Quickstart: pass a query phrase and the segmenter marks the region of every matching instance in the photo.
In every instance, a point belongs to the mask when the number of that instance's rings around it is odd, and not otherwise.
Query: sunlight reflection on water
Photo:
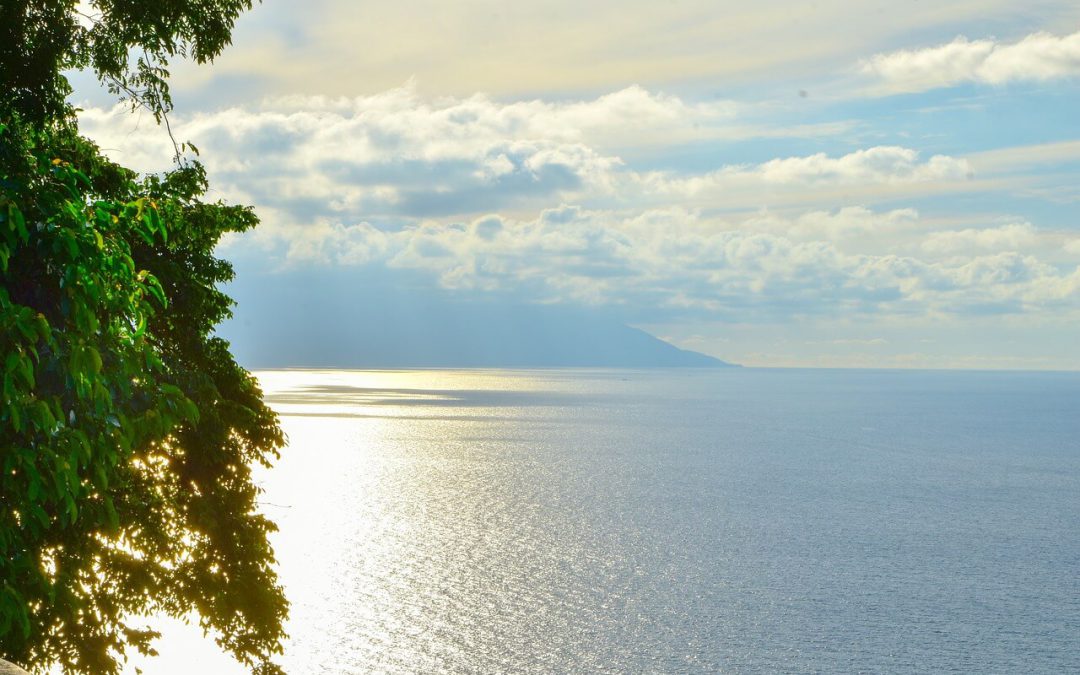
[[[258,375],[291,440],[278,465],[256,476],[265,488],[264,509],[282,528],[273,541],[292,608],[285,665],[288,673],[441,672],[661,672],[865,670],[1068,670],[1080,665],[1074,637],[1080,624],[1080,546],[1073,526],[1080,516],[1080,461],[1073,438],[1080,437],[1080,377],[1063,375],[915,374],[712,371],[408,371],[402,372],[268,371]],[[188,673],[194,660],[203,672],[242,673],[189,630],[172,626],[149,673]]]

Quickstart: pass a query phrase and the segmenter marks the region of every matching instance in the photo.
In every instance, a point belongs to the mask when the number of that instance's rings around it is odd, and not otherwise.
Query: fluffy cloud
[[[862,71],[880,80],[883,90],[890,92],[916,92],[968,82],[978,82],[997,85],[1017,81],[1042,81],[1080,75],[1080,32],[1061,37],[1041,32],[1030,35],[1015,43],[1001,43],[990,40],[971,40],[960,36],[950,43],[923,49],[898,51],[874,56],[862,64]]]
[[[734,106],[725,102],[693,104],[633,87],[587,101],[555,103],[536,100],[501,104],[479,94],[466,99],[421,100],[412,85],[374,96],[345,99],[314,97],[276,99],[251,108],[234,108],[173,120],[177,135],[215,151],[205,159],[217,186],[233,199],[252,201],[263,207],[292,212],[293,218],[406,216],[417,217],[459,215],[509,206],[518,208],[537,207],[567,197],[591,194],[614,194],[626,176],[621,159],[609,150],[705,138],[728,132]],[[88,109],[81,114],[81,127],[127,165],[144,170],[162,169],[162,158],[169,156],[167,139],[150,123],[134,128],[120,110]]]
[[[499,209],[534,210],[565,201],[596,205],[640,205],[724,201],[729,207],[758,209],[770,195],[788,195],[787,200],[811,199],[822,186],[838,186],[854,197],[931,184],[955,184],[971,174],[967,160],[939,155],[922,160],[917,149],[881,145],[833,157],[823,153],[769,160],[756,164],[722,165],[705,172],[642,170],[623,160],[624,154],[738,133],[763,135],[816,133],[806,127],[750,129],[733,118],[735,107],[726,103],[693,103],[632,87],[587,101],[500,103],[480,95],[464,99],[422,100],[410,86],[373,96],[349,99],[307,98],[276,99],[250,108],[234,108],[173,120],[177,136],[214,151],[204,157],[217,188],[231,199],[254,203],[295,223],[309,223],[324,218],[346,221],[465,216]],[[162,169],[162,158],[170,156],[168,139],[150,123],[135,127],[117,110],[87,109],[81,116],[82,128],[127,165],[146,170]]]
[[[883,145],[837,154],[819,153],[695,169],[646,169],[623,157],[654,144],[674,144],[700,133],[721,137],[738,120],[734,107],[723,103],[694,104],[634,87],[586,101],[502,103],[483,96],[428,101],[407,86],[376,96],[347,99],[309,98],[283,99],[174,120],[178,135],[214,151],[205,158],[218,196],[256,205],[266,224],[228,250],[231,256],[258,255],[262,266],[363,268],[465,293],[511,293],[528,302],[556,302],[619,307],[648,321],[674,315],[735,319],[852,314],[917,315],[1019,312],[1076,304],[1077,273],[1060,254],[1052,265],[1035,255],[1045,236],[1029,224],[949,230],[909,208],[876,210],[865,205],[877,198],[967,183],[972,170],[966,159],[939,155],[925,157],[913,148]],[[112,112],[91,109],[82,114],[82,127],[126,164],[148,169],[169,152],[168,140],[149,123],[132,133]]]
[[[686,176],[667,172],[653,172],[641,174],[626,173],[622,176],[624,189],[633,188],[633,193],[642,197],[653,195],[669,199],[725,199],[732,205],[754,200],[758,203],[778,195],[791,194],[798,201],[814,201],[814,192],[821,187],[844,188],[851,195],[852,187],[869,198],[900,188],[933,183],[948,185],[973,177],[972,168],[966,160],[937,154],[925,161],[920,161],[918,151],[898,146],[876,146],[837,156],[821,153],[800,157],[777,158],[755,165],[732,165],[702,174]]]
[[[173,120],[179,135],[214,143],[215,155],[243,161],[249,151],[282,155],[303,146],[306,154],[365,162],[383,159],[388,155],[433,161],[481,155],[493,144],[536,142],[559,146],[586,144],[600,152],[633,147],[756,133],[744,126],[733,126],[737,106],[730,102],[688,103],[677,97],[654,93],[634,86],[589,100],[561,102],[531,100],[502,103],[480,94],[465,98],[422,99],[411,81],[407,85],[375,95],[356,97],[293,96],[270,99],[253,106],[235,107]],[[151,124],[135,130],[119,108],[111,111],[89,108],[79,115],[84,128],[113,148],[136,153],[125,160],[146,170],[160,168],[166,144]],[[793,134],[815,134],[814,127],[800,126]],[[835,133],[840,127],[824,125],[824,133]],[[758,130],[772,135],[777,130]]]
[[[943,231],[931,233],[922,243],[922,249],[928,252],[945,254],[964,253],[974,250],[991,251],[1011,251],[1027,249],[1037,241],[1036,229],[1029,223],[1017,223],[994,228],[976,229],[971,228],[955,231]]]
[[[592,210],[563,205],[526,220],[490,215],[463,222],[428,222],[387,232],[368,224],[320,226],[316,233],[293,231],[283,254],[288,265],[377,265],[391,272],[421,273],[446,289],[516,294],[532,301],[647,308],[654,320],[658,315],[690,315],[702,317],[779,317],[839,313],[930,314],[1011,313],[1080,304],[1080,273],[1041,262],[1038,258],[1010,251],[952,257],[936,261],[911,255],[846,253],[827,240],[807,238],[809,222],[819,233],[848,228],[861,215],[869,228],[882,223],[910,223],[918,217],[907,211],[879,214],[862,209],[847,209],[832,213],[817,212],[790,219],[756,216],[736,221],[720,221],[677,207],[633,213]]]
[[[961,179],[971,174],[971,168],[965,160],[936,154],[925,162],[918,162],[919,153],[912,149],[893,146],[880,146],[854,152],[834,158],[821,153],[806,157],[795,157],[771,160],[757,167],[756,174],[769,183],[807,183],[816,184],[827,183],[840,184],[914,182]]]
[[[873,238],[895,241],[895,237],[919,229],[919,214],[915,209],[907,208],[881,212],[876,212],[862,206],[842,208],[834,212],[818,210],[804,212],[793,218],[786,218],[767,212],[762,212],[751,217],[748,222],[753,228],[781,234],[795,240],[824,240],[840,244],[852,239]]]

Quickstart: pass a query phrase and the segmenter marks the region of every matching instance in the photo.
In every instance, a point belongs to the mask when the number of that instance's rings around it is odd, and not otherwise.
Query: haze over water
[[[944,672],[1063,672],[1080,670],[1080,373],[1041,373],[737,370],[344,371],[266,371],[258,374],[291,440],[278,465],[263,475],[266,511],[281,525],[274,541],[292,608],[285,665],[288,673],[445,672]],[[203,650],[183,630],[169,630],[153,672],[178,672]],[[227,662],[206,658],[204,672],[229,672]]]

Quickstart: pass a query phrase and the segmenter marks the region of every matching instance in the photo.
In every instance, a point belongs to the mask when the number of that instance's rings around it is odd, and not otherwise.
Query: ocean
[[[273,541],[292,608],[284,664],[289,673],[347,673],[1080,672],[1080,373],[954,372],[747,369],[573,370],[264,371],[257,374],[291,441],[277,466],[257,475],[265,490],[263,508],[281,527]],[[149,673],[184,672],[242,672],[190,628],[166,621],[159,661],[136,661]]]

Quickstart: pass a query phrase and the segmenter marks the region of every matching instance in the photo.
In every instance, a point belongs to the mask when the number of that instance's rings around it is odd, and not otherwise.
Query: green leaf
[[[69,253],[73,259],[79,258],[79,249],[76,237],[73,232],[65,228],[62,235],[67,247]]]
[[[16,232],[24,244],[28,243],[29,233],[25,225],[25,219],[20,209],[13,203],[9,203],[7,211],[9,221]]]
[[[87,347],[85,351],[89,360],[91,369],[94,374],[98,374],[102,371],[103,363],[102,358],[99,351],[93,347]]]
[[[119,530],[119,517],[112,500],[107,494],[104,498],[103,502],[106,513],[107,521],[110,531],[115,532]]]
[[[163,288],[157,278],[148,274],[145,285],[148,290],[163,308],[167,308],[168,304]]]
[[[147,319],[145,313],[139,312],[136,325],[136,330],[133,336],[134,339],[138,339],[144,336],[147,325]]]
[[[22,432],[22,419],[19,404],[13,404],[8,407],[9,416],[16,433]]]

